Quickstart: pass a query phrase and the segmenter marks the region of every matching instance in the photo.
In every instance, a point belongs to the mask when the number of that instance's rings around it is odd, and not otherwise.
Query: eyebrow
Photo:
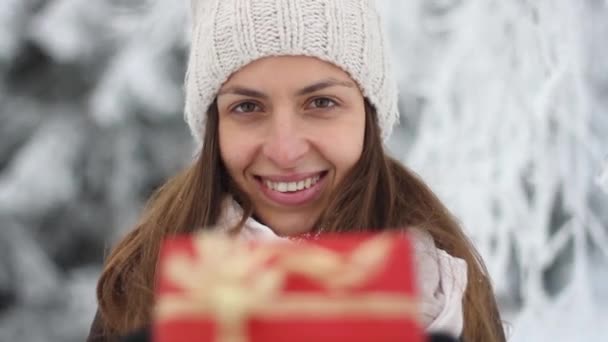
[[[343,81],[332,78],[327,79],[323,80],[308,86],[295,93],[300,96],[312,93],[328,88],[336,86],[340,86],[350,88],[354,88],[357,86],[353,82],[347,81]]]
[[[315,83],[305,87],[299,90],[295,93],[298,96],[306,95],[312,93],[328,88],[332,87],[339,86],[350,88],[355,88],[356,86],[353,82],[349,81],[345,81],[339,80],[333,78],[329,78]],[[231,94],[257,98],[268,99],[270,96],[262,92],[252,89],[241,86],[232,86],[219,92],[218,95],[219,96],[226,94]]]

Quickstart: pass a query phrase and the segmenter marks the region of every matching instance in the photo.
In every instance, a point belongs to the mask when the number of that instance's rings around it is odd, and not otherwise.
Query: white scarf
[[[427,331],[447,333],[455,337],[461,336],[463,329],[463,311],[462,302],[467,283],[467,264],[463,259],[455,258],[443,250],[437,248],[431,236],[426,232],[416,229],[408,229],[415,253],[415,264],[418,286],[419,300],[422,322]],[[262,240],[266,241],[287,239],[277,235],[273,230],[250,217],[246,221],[243,228],[239,233],[238,238],[245,240]],[[243,211],[239,204],[231,198],[226,198],[223,203],[223,210],[218,222],[218,228],[226,230],[237,225],[241,220]]]

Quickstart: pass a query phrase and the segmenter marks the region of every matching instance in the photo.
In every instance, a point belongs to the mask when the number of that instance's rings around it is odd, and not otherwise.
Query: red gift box
[[[214,234],[201,234],[192,236],[173,238],[165,242],[161,250],[153,332],[155,342],[258,342],[287,341],[291,342],[362,341],[423,341],[423,333],[418,323],[415,296],[415,286],[411,247],[404,235],[350,235],[326,236],[310,241],[268,243],[245,242]]]

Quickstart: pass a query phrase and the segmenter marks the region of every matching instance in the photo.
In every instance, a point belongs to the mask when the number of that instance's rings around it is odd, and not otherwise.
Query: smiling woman
[[[468,341],[501,341],[505,339],[490,281],[481,260],[455,220],[433,193],[416,175],[386,154],[383,142],[390,134],[397,117],[397,90],[390,71],[380,22],[371,0],[253,0],[245,2],[234,0],[192,0],[193,40],[186,83],[186,119],[200,148],[193,164],[170,180],[153,196],[137,227],[116,246],[109,257],[98,285],[99,310],[88,341],[106,341],[149,324],[153,305],[153,290],[160,243],[166,236],[208,229],[220,230],[242,239],[273,239],[323,233],[399,230],[411,232],[414,243],[422,322],[428,331],[443,331]]]

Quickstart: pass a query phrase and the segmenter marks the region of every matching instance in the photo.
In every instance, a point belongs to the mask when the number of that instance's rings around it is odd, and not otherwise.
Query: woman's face
[[[355,82],[340,68],[312,57],[284,56],[260,59],[246,66],[231,76],[218,93],[217,103],[219,114],[219,139],[221,156],[231,177],[251,199],[256,217],[280,235],[296,235],[310,231],[322,212],[332,191],[359,159],[363,148],[365,124],[365,112],[364,99]]]

